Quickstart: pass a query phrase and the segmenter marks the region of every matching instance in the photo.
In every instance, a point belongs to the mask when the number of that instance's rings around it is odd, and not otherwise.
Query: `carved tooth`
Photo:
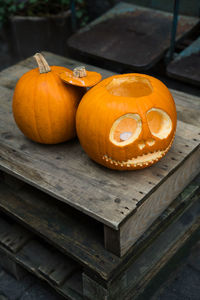
[[[108,160],[110,159],[106,158],[106,162],[110,161]]]
[[[130,164],[127,164],[127,167],[130,167]]]
[[[113,164],[113,160],[111,160],[110,163]]]

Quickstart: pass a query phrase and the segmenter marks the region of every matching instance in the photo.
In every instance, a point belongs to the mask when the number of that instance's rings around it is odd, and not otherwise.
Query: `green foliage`
[[[70,0],[0,0],[0,26],[7,22],[10,17],[14,15],[29,16],[48,16],[54,14],[58,14],[63,12],[70,8]],[[85,8],[85,4],[86,0],[76,0],[76,13],[79,20],[80,25],[84,25],[87,20],[87,13]]]

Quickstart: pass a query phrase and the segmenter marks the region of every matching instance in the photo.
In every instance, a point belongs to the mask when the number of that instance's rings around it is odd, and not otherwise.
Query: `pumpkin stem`
[[[39,70],[40,74],[47,73],[51,71],[51,70],[47,62],[41,53],[37,53],[34,55],[34,59],[35,58],[38,65]]]
[[[73,72],[73,76],[79,78],[86,77],[87,75],[86,70],[84,66],[80,66],[75,68],[74,68]]]

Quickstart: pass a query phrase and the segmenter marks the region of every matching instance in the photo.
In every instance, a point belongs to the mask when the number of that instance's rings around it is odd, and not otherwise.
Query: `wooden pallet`
[[[16,268],[22,267],[46,282],[59,293],[70,300],[80,300],[86,297],[91,300],[109,300],[134,299],[143,292],[153,278],[184,244],[191,239],[194,233],[200,237],[200,202],[200,175],[195,179],[179,196],[140,239],[135,246],[131,254],[122,260],[103,249],[103,242],[99,240],[99,235],[91,235],[91,228],[84,227],[78,231],[76,225],[68,217],[62,206],[55,205],[54,201],[49,201],[40,195],[29,197],[31,189],[26,193],[27,185],[15,184],[15,189],[11,193],[11,177],[6,174],[1,174],[1,191],[4,190],[1,199],[1,210],[15,218],[31,230],[26,229],[1,213],[0,218],[0,265],[3,256],[4,265],[8,265],[9,259],[10,270],[16,277]],[[102,265],[101,274],[105,274],[112,270],[112,276],[106,280],[99,277],[98,262]],[[93,232],[99,232],[97,223]],[[43,213],[46,207],[47,214]],[[52,215],[57,215],[53,220]],[[56,248],[50,246],[56,244]]]
[[[163,57],[165,52],[170,47],[170,39],[173,14],[128,3],[120,2],[110,10],[69,38],[68,43],[69,47],[73,50],[72,54],[76,53],[79,57],[99,60],[106,61],[110,68],[113,69],[113,65],[123,70],[127,68],[139,72],[150,69]],[[179,16],[177,32],[177,40],[179,40],[195,27],[199,21],[197,17]]]
[[[81,149],[77,141],[55,146],[39,145],[28,140],[19,132],[12,118],[11,101],[14,86],[21,74],[36,66],[32,58],[7,69],[0,73],[1,108],[0,113],[0,189],[0,211],[7,214],[28,229],[28,231],[18,225],[4,227],[0,224],[9,239],[4,236],[0,236],[0,251],[5,255],[47,282],[68,299],[79,300],[84,298],[92,300],[111,300],[132,299],[140,294],[153,277],[191,236],[199,228],[199,195],[200,177],[192,180],[198,172],[200,163],[199,148],[200,107],[199,98],[176,91],[172,91],[177,107],[178,117],[180,121],[174,146],[166,157],[155,166],[146,170],[134,172],[116,172],[102,168],[91,161]],[[148,225],[148,230],[141,230],[140,235],[134,237],[134,220],[139,211],[148,207],[148,195],[152,201],[155,209],[159,199],[165,200]],[[72,68],[80,63],[48,53],[43,53],[50,64],[61,65]],[[72,275],[62,277],[65,272],[57,261],[65,263],[65,259],[74,268],[75,279]],[[32,254],[41,252],[49,257],[56,270],[49,270],[47,264]],[[105,76],[111,76],[110,72],[88,65],[89,69],[100,71]],[[189,181],[193,181],[183,192],[179,194]],[[113,245],[110,241],[111,237],[118,242]],[[36,246],[31,246],[32,240],[36,241]],[[160,198],[156,193],[164,194]],[[123,257],[115,255],[124,253]],[[50,248],[55,255],[55,261],[52,253]],[[66,152],[70,159],[66,159]],[[144,217],[141,222],[145,224]],[[132,182],[137,183],[132,187]],[[131,208],[129,212],[126,207]],[[57,256],[62,258],[57,260]]]
[[[33,234],[11,220],[0,214],[0,254],[1,252],[0,264],[2,264],[2,254],[3,256],[3,266],[7,268],[8,271],[12,272],[16,276],[16,270],[13,272],[13,267],[17,268],[21,267],[45,281],[59,293],[71,300],[78,300],[82,299],[83,292],[82,285],[82,271],[81,266],[71,259],[60,253],[50,246],[39,239]],[[9,260],[9,266],[13,266],[9,270],[7,264]]]
[[[159,162],[150,168],[134,172],[118,172],[101,167],[89,159],[80,146],[77,140],[72,141],[58,145],[42,145],[34,143],[23,136],[15,124],[12,116],[11,105],[14,84],[24,71],[24,64],[28,70],[34,65],[31,58],[1,73],[2,80],[0,88],[1,95],[0,128],[0,169],[48,194],[58,200],[101,223],[104,228],[104,240],[105,248],[120,256],[125,254],[152,223],[177,196],[198,173],[200,168],[200,131],[198,127],[179,121],[175,140],[169,153]],[[50,63],[55,62],[71,68],[75,62],[46,53],[45,56]],[[175,102],[179,97],[179,93],[175,92]],[[102,70],[103,74],[109,74]]]

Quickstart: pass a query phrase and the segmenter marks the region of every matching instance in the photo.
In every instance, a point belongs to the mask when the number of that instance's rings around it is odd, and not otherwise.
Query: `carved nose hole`
[[[145,142],[143,141],[141,141],[138,145],[139,149],[142,150],[145,146]]]
[[[150,139],[146,141],[146,144],[149,146],[153,146],[155,144],[155,140],[154,139]]]

